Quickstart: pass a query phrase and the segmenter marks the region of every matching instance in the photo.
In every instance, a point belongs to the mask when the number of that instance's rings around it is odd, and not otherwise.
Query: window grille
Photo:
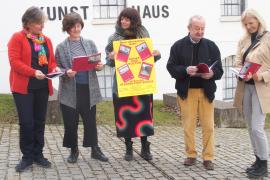
[[[93,0],[93,7],[94,15],[93,13],[94,19],[113,19],[117,18],[120,13],[126,6],[126,0]]]
[[[242,12],[245,10],[245,0],[221,0],[221,16],[241,16]]]
[[[101,71],[97,71],[97,75],[101,92],[102,97],[105,99],[112,99],[112,86],[113,82],[114,68],[112,68],[108,66],[104,66],[104,69]]]
[[[226,57],[223,61],[222,60],[224,73],[223,78],[223,100],[233,100],[235,92],[237,81],[237,80],[235,76],[230,69],[232,67],[235,60],[235,55],[234,55]]]

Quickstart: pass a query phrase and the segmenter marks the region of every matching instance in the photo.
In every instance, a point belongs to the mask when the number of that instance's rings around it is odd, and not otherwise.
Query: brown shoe
[[[205,160],[204,162],[203,160],[203,164],[206,170],[214,170],[214,166],[213,162],[209,160]]]
[[[196,158],[187,157],[184,161],[184,165],[187,166],[191,166],[195,164],[196,160]]]

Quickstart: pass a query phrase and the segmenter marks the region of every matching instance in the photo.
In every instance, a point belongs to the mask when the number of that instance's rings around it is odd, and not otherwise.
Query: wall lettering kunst
[[[49,7],[49,6],[47,7],[40,7],[47,15],[49,20],[52,21],[58,20],[62,20],[65,14],[72,12],[76,12],[80,14],[84,20],[87,20],[87,15],[89,7],[90,6],[73,6],[69,7],[65,6],[55,6]]]

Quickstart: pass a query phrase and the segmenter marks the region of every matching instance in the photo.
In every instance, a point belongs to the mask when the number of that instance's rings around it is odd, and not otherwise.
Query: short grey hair
[[[46,20],[46,16],[44,12],[39,8],[35,6],[31,6],[33,7],[29,7],[25,12],[22,17],[22,24],[23,28],[27,29],[27,25],[30,23],[42,23]]]
[[[188,23],[188,27],[190,27],[194,19],[203,20],[205,20],[203,16],[199,15],[194,15],[190,17]]]

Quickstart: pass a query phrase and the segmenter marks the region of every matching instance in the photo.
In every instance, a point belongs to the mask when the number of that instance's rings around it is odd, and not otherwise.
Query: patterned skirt
[[[145,95],[126,97],[118,98],[117,95],[113,94],[113,98],[114,110],[116,126],[117,136],[120,137],[130,137],[130,138],[134,137],[149,136],[154,134],[153,121],[153,95]]]

